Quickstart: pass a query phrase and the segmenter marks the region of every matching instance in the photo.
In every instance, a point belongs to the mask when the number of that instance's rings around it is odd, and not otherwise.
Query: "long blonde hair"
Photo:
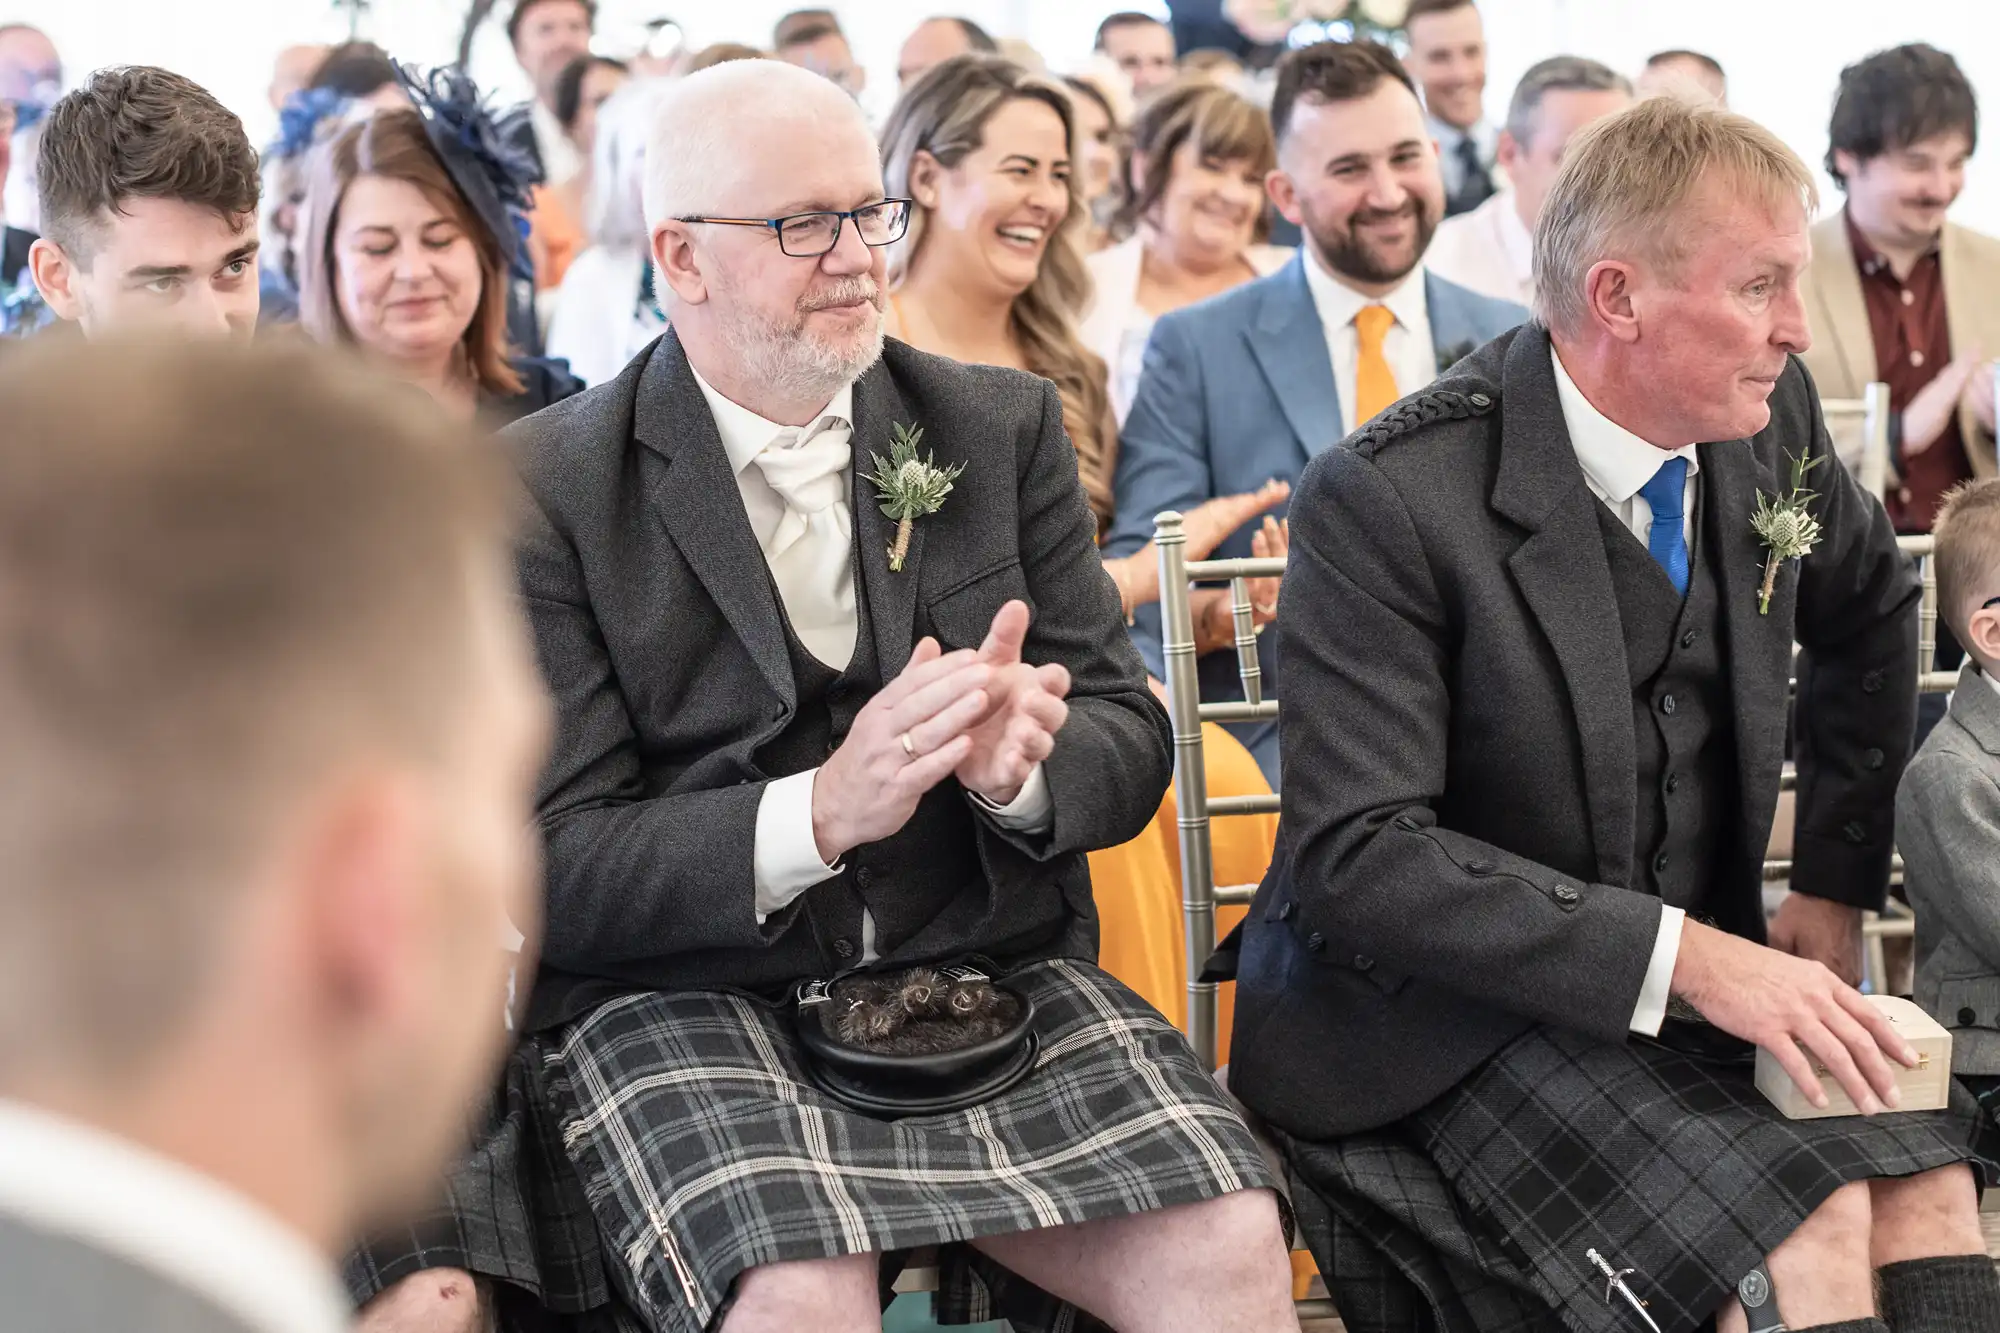
[[[1045,251],[1032,284],[1014,299],[1009,320],[1029,369],[1054,383],[1063,405],[1065,425],[1078,455],[1079,473],[1102,528],[1112,514],[1111,482],[1117,446],[1104,362],[1082,343],[1076,323],[1091,297],[1091,283],[1080,246],[1089,219],[1080,172],[1072,171],[1068,184],[1069,207]],[[966,55],[947,60],[929,71],[899,99],[881,136],[885,182],[890,197],[908,197],[916,154],[926,152],[948,170],[982,144],[984,127],[995,112],[1010,101],[1024,99],[1046,103],[1060,117],[1072,160],[1076,153],[1076,127],[1070,96],[1059,84],[994,55]],[[928,220],[925,209],[913,203],[908,232],[886,257],[891,287],[901,282],[921,248]]]

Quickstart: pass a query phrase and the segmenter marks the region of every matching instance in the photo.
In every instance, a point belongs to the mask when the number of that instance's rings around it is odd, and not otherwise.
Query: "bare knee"
[[[357,1318],[356,1333],[489,1333],[493,1326],[491,1297],[469,1273],[454,1269],[426,1269],[404,1279],[379,1294],[364,1307]]]
[[[803,1328],[826,1329],[828,1333],[879,1327],[880,1313],[878,1288],[879,1256],[867,1253],[824,1259],[779,1262],[753,1267],[737,1277],[735,1301],[722,1327],[724,1333],[762,1333]]]
[[[1854,1182],[1833,1192],[1766,1260],[1780,1316],[1793,1328],[1867,1318],[1875,1312],[1869,1249],[1873,1220],[1871,1193],[1867,1182]],[[1743,1327],[1733,1320],[1723,1326]]]
[[[1985,1245],[1979,1222],[1977,1187],[1970,1167],[1961,1163],[1909,1177],[1869,1181],[1874,1222],[1870,1258],[1874,1267],[1914,1259],[1985,1253]]]

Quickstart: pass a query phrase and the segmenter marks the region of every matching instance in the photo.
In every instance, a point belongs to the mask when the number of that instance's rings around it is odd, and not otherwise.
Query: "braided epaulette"
[[[1423,426],[1442,421],[1462,420],[1489,413],[1497,408],[1497,400],[1493,395],[1477,390],[1466,392],[1451,388],[1433,387],[1399,401],[1375,418],[1349,439],[1349,447],[1371,458],[1383,447]]]

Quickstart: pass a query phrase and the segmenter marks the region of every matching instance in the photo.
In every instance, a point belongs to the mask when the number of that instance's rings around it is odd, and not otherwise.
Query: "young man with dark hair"
[[[1677,95],[1687,98],[1713,101],[1718,106],[1727,108],[1727,79],[1723,66],[1711,56],[1693,50],[1671,49],[1654,54],[1648,59],[1637,80],[1637,90],[1640,96]]]
[[[1966,166],[1977,144],[1978,110],[1974,88],[1951,56],[1925,44],[1911,44],[1876,53],[1843,70],[1831,120],[1827,170],[1846,194],[1846,208],[1816,225],[1805,291],[1817,339],[1805,358],[1822,395],[1858,398],[1865,383],[1885,381],[1891,390],[1891,480],[1885,503],[1899,533],[1927,533],[1944,494],[1967,479],[1995,474],[1994,396],[1989,356],[2000,352],[2000,242],[1946,221],[1947,212],[1963,188]],[[1843,457],[1858,449],[1858,437],[1843,448]]]
[[[1171,28],[1153,16],[1135,11],[1120,11],[1109,16],[1100,23],[1095,40],[1095,50],[1109,57],[1129,79],[1135,96],[1141,97],[1173,81],[1178,72],[1175,37]]]
[[[1437,144],[1446,193],[1445,216],[1455,216],[1478,207],[1505,183],[1496,173],[1499,131],[1486,117],[1482,101],[1486,80],[1486,47],[1481,16],[1471,0],[1412,0],[1404,24],[1409,47],[1404,63],[1421,92],[1430,130]]]
[[[577,57],[588,54],[597,10],[595,0],[517,0],[505,28],[519,64],[533,85],[534,93],[522,114],[510,121],[506,132],[516,149],[535,161],[543,184],[558,185],[573,178],[583,167],[582,156],[566,135],[556,111],[557,85],[563,70]]]
[[[58,318],[74,321],[91,337],[128,325],[168,325],[188,334],[248,338],[254,332],[259,308],[258,160],[240,121],[205,90],[182,76],[152,66],[103,69],[55,104],[44,127],[39,158],[39,196],[43,235],[30,249],[31,272],[41,295]]]
[[[1407,394],[1426,386],[1456,360],[1526,318],[1523,307],[1477,295],[1426,270],[1422,261],[1443,212],[1444,192],[1435,149],[1408,72],[1387,47],[1367,41],[1321,43],[1288,53],[1279,63],[1271,113],[1279,154],[1265,189],[1281,214],[1302,228],[1304,241],[1293,261],[1275,273],[1159,319],[1146,350],[1140,384],[1123,429],[1115,482],[1117,516],[1106,547],[1109,554],[1128,555],[1151,539],[1153,515],[1168,509],[1186,511],[1215,496],[1257,489],[1276,477],[1296,485],[1307,462]],[[1201,659],[1202,695],[1213,700],[1242,698],[1233,651]],[[1268,722],[1234,729],[1274,782],[1278,780],[1276,728]],[[1138,611],[1134,638],[1155,675],[1164,675],[1158,607]],[[1254,524],[1233,535],[1218,548],[1218,558],[1250,556]],[[1276,678],[1276,633],[1258,639],[1267,681]]]

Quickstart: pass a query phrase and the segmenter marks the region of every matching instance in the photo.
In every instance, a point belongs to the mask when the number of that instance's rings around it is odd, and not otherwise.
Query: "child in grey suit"
[[[1908,896],[1916,913],[1916,1000],[1953,1034],[1953,1070],[1993,1113],[2000,1113],[2000,478],[1964,484],[1947,497],[1935,524],[1939,614],[1969,652],[1946,715],[1908,766],[1897,795],[1897,839],[1905,860]]]

